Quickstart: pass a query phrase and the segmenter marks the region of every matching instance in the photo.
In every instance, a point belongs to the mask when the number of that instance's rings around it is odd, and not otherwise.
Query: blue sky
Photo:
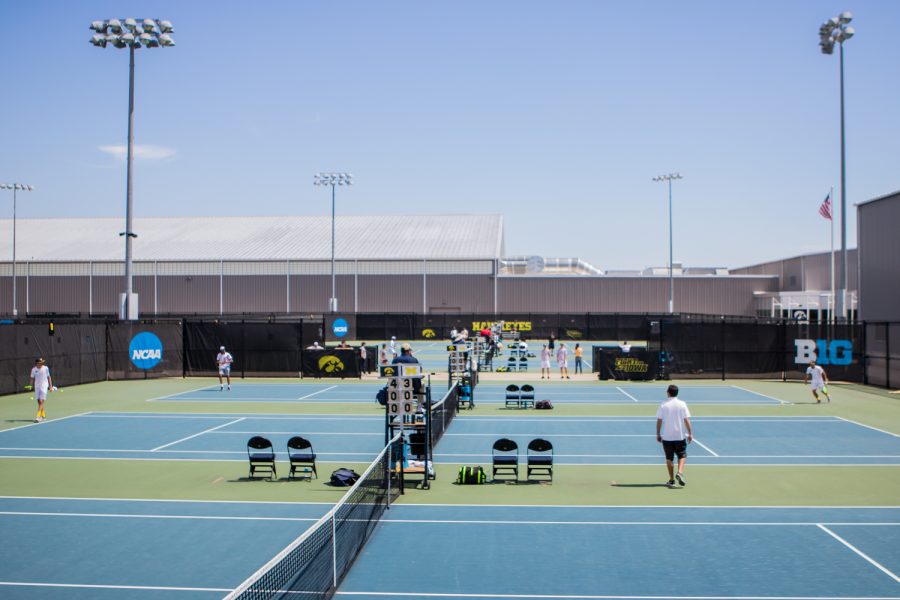
[[[135,216],[328,214],[331,196],[312,184],[312,174],[323,169],[353,172],[356,185],[338,193],[338,214],[415,213],[500,213],[505,218],[507,255],[578,256],[604,269],[639,268],[668,261],[667,190],[651,177],[676,170],[685,176],[674,185],[675,260],[696,266],[737,266],[829,248],[829,225],[816,211],[830,187],[840,185],[838,56],[819,53],[817,31],[821,21],[844,10],[852,10],[857,34],[846,46],[848,240],[855,247],[855,204],[900,189],[900,50],[895,41],[900,19],[900,2],[847,0],[719,2],[490,1],[94,1],[8,0],[0,5],[0,132],[0,181],[31,183],[39,188],[20,201],[19,217],[124,216],[128,51],[89,45],[91,20],[116,17],[163,18],[173,21],[177,47],[137,52],[135,134],[140,155],[135,167]],[[10,201],[2,196],[0,215],[10,217]]]

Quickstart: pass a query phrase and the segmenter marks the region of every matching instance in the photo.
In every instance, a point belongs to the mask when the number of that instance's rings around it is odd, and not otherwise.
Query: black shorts
[[[662,443],[666,458],[669,461],[673,461],[676,454],[679,459],[686,458],[686,449],[687,445],[686,440],[671,441],[663,440]]]

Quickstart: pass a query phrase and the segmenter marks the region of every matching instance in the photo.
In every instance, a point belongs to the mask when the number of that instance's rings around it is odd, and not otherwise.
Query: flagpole
[[[831,265],[831,291],[832,305],[830,313],[830,320],[833,324],[835,320],[835,308],[836,304],[835,291],[835,267],[834,244],[834,223],[833,212],[830,220],[831,230],[831,255],[830,259]],[[829,198],[833,198],[833,185],[829,194]]]

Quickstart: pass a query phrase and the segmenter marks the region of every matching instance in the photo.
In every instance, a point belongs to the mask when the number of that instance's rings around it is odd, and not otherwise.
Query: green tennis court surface
[[[532,381],[557,405],[553,411],[505,409],[500,398],[505,381],[485,382],[476,389],[476,408],[459,413],[434,451],[437,477],[429,491],[410,489],[388,511],[339,590],[337,597],[362,598],[685,598],[900,598],[897,576],[900,421],[897,398],[857,386],[832,386],[832,404],[815,405],[806,386],[769,381],[680,382],[693,413],[698,441],[689,448],[686,488],[666,489],[661,453],[652,437],[660,384]],[[270,560],[335,505],[346,490],[323,485],[332,470],[343,465],[362,472],[384,445],[383,410],[373,402],[377,380],[235,380],[230,394],[209,379],[93,383],[50,396],[45,423],[33,424],[34,403],[26,393],[0,399],[0,526],[18,541],[0,549],[0,596],[15,598],[221,598]],[[523,446],[536,436],[554,441],[556,456],[553,485],[520,483],[459,486],[452,483],[461,464],[490,465],[490,445],[498,437],[510,437]],[[321,463],[318,481],[287,481],[286,438],[301,433],[313,441]],[[273,481],[247,479],[246,441],[257,433],[273,439],[280,476]],[[397,546],[421,548],[407,556],[403,569],[431,573],[423,578],[383,577],[384,554]],[[436,393],[443,394],[447,382],[435,381]]]

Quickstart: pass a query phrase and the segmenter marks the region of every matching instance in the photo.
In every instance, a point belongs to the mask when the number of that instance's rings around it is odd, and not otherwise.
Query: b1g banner
[[[359,363],[359,348],[340,349],[336,348],[326,348],[322,350],[302,350],[302,377],[312,377],[316,378],[325,377],[340,378],[360,376]]]
[[[644,348],[632,348],[629,352],[625,353],[618,348],[602,348],[595,356],[599,355],[599,380],[654,380],[657,375],[657,353],[648,351]]]

